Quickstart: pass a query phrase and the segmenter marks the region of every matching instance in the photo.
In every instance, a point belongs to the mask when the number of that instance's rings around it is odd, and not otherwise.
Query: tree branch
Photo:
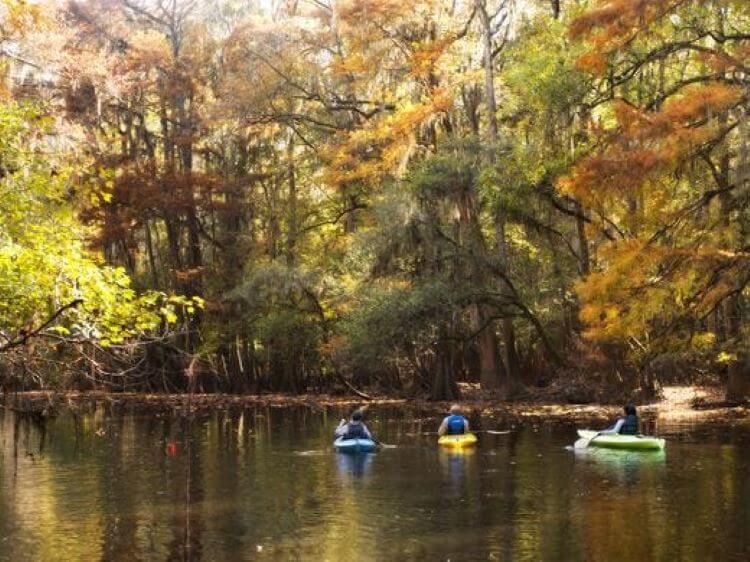
[[[31,339],[37,336],[45,329],[57,320],[66,310],[75,308],[84,302],[83,299],[76,299],[61,307],[43,323],[35,329],[28,331],[22,330],[18,336],[0,347],[0,353],[4,352],[12,348],[24,345]]]

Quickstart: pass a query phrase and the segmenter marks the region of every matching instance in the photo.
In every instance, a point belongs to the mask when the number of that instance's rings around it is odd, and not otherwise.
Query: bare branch
[[[66,310],[75,308],[84,302],[83,299],[76,299],[61,307],[56,311],[44,322],[36,328],[28,331],[22,331],[19,336],[9,341],[0,347],[0,353],[8,350],[12,348],[24,345],[31,339],[39,335],[44,330],[57,320]]]

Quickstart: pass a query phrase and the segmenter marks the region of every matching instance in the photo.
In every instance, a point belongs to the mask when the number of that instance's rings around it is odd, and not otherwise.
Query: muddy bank
[[[251,395],[201,394],[185,395],[90,392],[54,392],[36,391],[0,394],[0,407],[19,413],[39,418],[52,417],[64,411],[85,413],[100,408],[110,413],[137,413],[182,416],[189,414],[206,415],[216,412],[238,413],[246,409],[259,407],[278,408],[293,406],[310,408],[316,410],[344,410],[359,407],[402,407],[412,411],[415,417],[437,415],[449,409],[450,403],[377,397],[367,401],[355,397],[324,395],[302,395],[294,396],[278,394]],[[668,421],[750,421],[750,406],[724,406],[718,399],[718,390],[698,387],[665,387],[662,400],[638,407],[643,416]],[[610,420],[620,414],[618,406],[592,404],[582,405],[547,403],[536,401],[521,401],[507,402],[489,398],[478,398],[459,402],[466,411],[489,421],[494,418],[538,421],[551,419],[577,421]]]

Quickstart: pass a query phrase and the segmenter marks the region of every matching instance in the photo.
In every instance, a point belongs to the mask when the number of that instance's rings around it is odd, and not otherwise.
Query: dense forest
[[[441,399],[458,398],[458,382],[472,382],[499,398],[511,398],[545,386],[585,400],[617,395],[652,396],[668,381],[723,383],[732,402],[750,397],[749,297],[750,265],[750,123],[750,2],[739,0],[93,0],[44,3],[2,0],[0,11],[0,377],[4,389],[99,388],[156,392],[366,391]]]

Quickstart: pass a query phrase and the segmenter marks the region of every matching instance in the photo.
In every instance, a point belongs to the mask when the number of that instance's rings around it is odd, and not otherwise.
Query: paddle
[[[601,432],[596,432],[594,435],[588,438],[584,437],[579,438],[574,444],[574,449],[579,450],[588,448],[589,444],[597,437],[601,435]]]
[[[393,448],[397,448],[397,445],[393,444],[387,444],[383,443],[377,439],[373,436],[371,436],[372,441],[378,446],[385,449]]]

